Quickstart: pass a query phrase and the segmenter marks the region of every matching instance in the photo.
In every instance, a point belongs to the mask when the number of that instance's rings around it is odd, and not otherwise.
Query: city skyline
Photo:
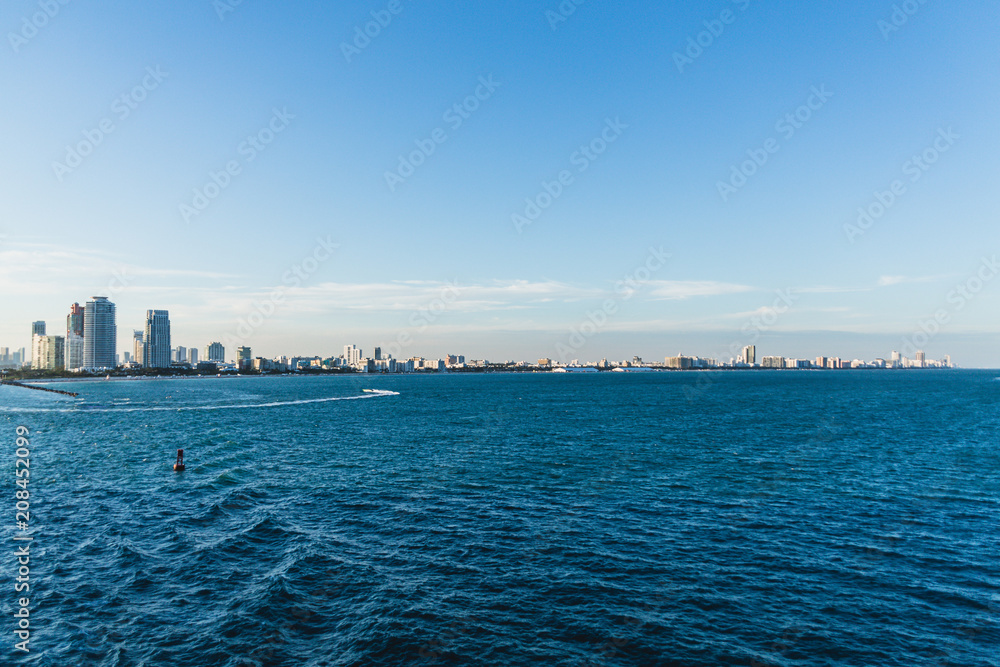
[[[115,326],[116,305],[106,297],[94,295],[85,308],[73,303],[66,318],[66,336],[46,336],[47,324],[44,320],[33,320],[31,366],[33,370],[109,370],[116,367],[166,369],[186,364],[193,368],[199,364],[199,347],[172,346],[169,310],[147,309],[145,330],[133,330],[132,351],[114,355],[113,362],[94,362],[117,339],[107,331]],[[792,369],[799,368],[920,368],[953,367],[951,355],[943,355],[940,360],[929,359],[921,347],[932,340],[937,331],[925,326],[924,330],[903,341],[902,352],[894,349],[890,356],[821,356],[804,358],[772,354],[763,356],[757,364],[757,344],[742,345],[734,341],[721,357],[679,354],[651,365],[678,369],[736,367]],[[256,361],[274,361],[290,359],[341,359],[346,367],[372,369],[371,362],[376,362],[378,371],[389,371],[391,367],[379,361],[426,360],[422,355],[398,356],[403,347],[396,341],[385,350],[376,345],[370,358],[355,344],[344,345],[342,355],[312,354],[288,354],[254,355],[246,340],[230,338],[227,342],[213,341],[203,346],[205,362],[230,365],[241,371],[255,367]],[[566,341],[557,344],[558,357],[538,357],[538,366],[561,367],[583,365],[609,365],[609,356],[600,359],[574,357],[591,331],[597,332],[599,322],[591,314],[590,329],[583,326]],[[751,322],[756,328],[742,333],[759,340],[761,330],[782,314],[777,303],[772,310]],[[496,360],[479,354],[478,364],[500,363],[526,365],[525,358]],[[466,355],[438,355],[440,370],[460,359],[464,366]],[[18,362],[3,346],[2,367],[17,366]],[[640,355],[632,355],[636,366],[649,365]],[[235,357],[226,360],[226,344],[235,348]],[[623,361],[611,361],[610,366],[632,366],[625,356]],[[24,363],[24,352],[19,351],[17,359]],[[790,304],[790,295],[784,294],[786,305]]]
[[[588,357],[627,357],[684,349],[717,356],[753,328],[764,344],[804,357],[826,352],[852,357],[901,347],[903,340],[935,328],[925,350],[969,367],[1000,367],[996,207],[989,194],[1000,137],[995,119],[1000,63],[991,32],[1000,8],[981,0],[961,8],[923,3],[900,24],[892,2],[810,6],[737,0],[657,8],[631,0],[613,6],[580,5],[568,16],[554,3],[511,3],[501,6],[425,7],[404,3],[388,25],[363,32],[386,5],[291,6],[177,7],[67,7],[25,36],[38,3],[17,1],[0,7],[8,51],[0,73],[23,101],[3,107],[12,131],[2,167],[7,215],[0,225],[0,342],[31,349],[23,322],[64,317],[69,287],[77,300],[104,293],[119,306],[118,354],[150,305],[173,313],[174,339],[214,341],[262,318],[246,341],[261,351],[336,349],[349,339],[441,354],[465,344],[498,359],[552,355],[593,318],[603,322],[577,352]],[[772,324],[754,327],[783,294],[792,302]],[[414,57],[443,67],[401,68]],[[101,31],[125,25],[112,41]]]

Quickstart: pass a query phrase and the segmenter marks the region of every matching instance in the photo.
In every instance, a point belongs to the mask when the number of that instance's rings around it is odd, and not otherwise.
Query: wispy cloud
[[[879,287],[886,287],[904,284],[914,284],[938,282],[949,278],[949,275],[937,275],[916,277],[902,276],[891,276],[887,275],[880,277],[877,283]]]
[[[662,300],[680,300],[698,297],[718,296],[758,291],[754,288],[749,286],[715,281],[649,281],[644,289],[654,298]]]
[[[87,289],[99,286],[116,277],[129,281],[147,279],[174,279],[231,280],[239,277],[235,275],[201,270],[168,269],[155,266],[135,264],[133,259],[84,248],[63,248],[52,244],[19,242],[0,245],[0,278],[4,289],[31,294],[47,294],[53,291],[64,292],[69,285]],[[173,289],[168,285],[162,285],[166,289]]]

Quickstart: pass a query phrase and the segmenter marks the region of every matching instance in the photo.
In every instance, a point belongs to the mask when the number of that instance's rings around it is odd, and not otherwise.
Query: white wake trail
[[[85,404],[67,408],[4,407],[0,405],[0,412],[35,413],[114,413],[155,412],[159,411],[170,412],[193,411],[239,410],[270,408],[349,400],[372,399],[399,395],[399,392],[385,391],[374,391],[363,395],[274,402],[255,404],[215,405],[203,406],[184,406],[170,407],[166,406],[146,407],[102,408],[87,408]]]

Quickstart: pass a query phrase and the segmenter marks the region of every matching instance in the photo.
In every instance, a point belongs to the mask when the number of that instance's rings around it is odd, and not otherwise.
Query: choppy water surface
[[[13,585],[0,599],[8,629],[2,664],[191,666],[310,665],[996,665],[1000,634],[1000,384],[994,372],[721,373],[211,379],[71,383],[58,386],[82,394],[75,401],[3,386],[0,399],[7,495],[13,496],[14,427],[31,428],[33,628],[30,657],[13,655]],[[186,449],[187,472],[171,471],[175,449]],[[13,558],[1,555],[3,581],[13,581]],[[12,508],[2,530],[10,546]],[[396,393],[361,394],[362,387]]]

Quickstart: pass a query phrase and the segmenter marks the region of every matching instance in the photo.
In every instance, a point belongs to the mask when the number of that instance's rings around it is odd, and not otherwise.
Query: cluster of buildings
[[[565,372],[582,371],[689,370],[734,368],[791,369],[924,368],[952,368],[950,357],[939,360],[927,360],[923,351],[917,351],[914,359],[908,359],[895,350],[889,358],[870,361],[823,357],[800,359],[764,355],[758,363],[755,345],[743,347],[738,356],[724,363],[715,359],[681,355],[668,357],[662,362],[645,363],[639,356],[628,361],[579,364],[578,360],[563,364],[547,358],[538,359],[537,364],[509,361],[496,363],[480,360],[467,361],[463,355],[450,355],[442,359],[409,358],[395,359],[376,346],[372,355],[367,357],[356,345],[345,345],[342,355],[334,357],[279,357],[271,359],[253,356],[251,347],[236,347],[231,362],[226,359],[226,349],[221,342],[213,342],[202,348],[172,347],[169,313],[165,310],[147,310],[144,330],[134,330],[130,349],[120,360],[117,351],[116,306],[105,297],[95,296],[83,306],[75,302],[66,316],[66,334],[48,335],[46,321],[33,322],[30,369],[41,371],[80,371],[97,372],[114,370],[171,369],[217,372],[258,372],[345,371],[367,373],[406,373],[457,370],[541,370]],[[20,369],[30,365],[25,348],[12,352],[8,348],[0,348],[0,369]]]
[[[105,297],[94,297],[83,306],[74,302],[66,319],[66,333],[62,335],[48,335],[46,321],[32,322],[32,339],[30,361],[31,368],[40,370],[89,369],[114,369],[117,365],[117,334],[115,305]],[[0,368],[21,368],[28,365],[30,359],[23,347],[17,354],[0,354]]]
[[[842,359],[838,357],[817,357],[813,359],[801,359],[778,356],[763,356],[758,363],[755,345],[743,347],[739,356],[722,363],[716,359],[682,355],[666,357],[663,363],[656,362],[648,363],[635,356],[632,361],[609,362],[606,358],[597,364],[581,365],[575,360],[567,364],[554,364],[551,359],[538,359],[538,368],[548,367],[554,370],[592,367],[601,370],[665,369],[670,370],[745,369],[871,369],[953,368],[950,356],[946,356],[941,360],[929,360],[923,351],[917,351],[913,360],[894,350],[888,360],[880,358],[871,361]]]
[[[233,360],[227,361],[226,348],[221,342],[213,342],[205,346],[199,355],[199,348],[172,345],[169,311],[163,310],[147,310],[144,330],[133,330],[130,348],[120,357],[117,351],[117,307],[104,296],[95,296],[83,306],[73,303],[66,319],[66,334],[48,335],[46,321],[32,322],[32,342],[30,358],[24,348],[11,354],[9,348],[0,348],[0,369],[30,369],[40,371],[100,372],[113,370],[170,369],[209,371],[266,372],[293,372],[306,370],[399,373],[446,370],[465,366],[465,356],[451,355],[444,359],[426,359],[420,356],[398,361],[375,347],[373,356],[367,358],[356,345],[345,346],[343,355],[335,357],[281,357],[270,359],[253,356],[251,348],[246,346],[235,347]]]
[[[232,365],[234,370],[260,372],[342,371],[369,373],[404,373],[442,371],[466,367],[465,357],[460,355],[449,355],[443,359],[428,359],[421,357],[413,357],[406,359],[396,359],[389,355],[383,355],[381,348],[375,347],[372,357],[366,357],[361,349],[354,345],[346,345],[342,355],[334,357],[289,357],[283,356],[271,359],[252,356],[251,347],[237,347],[236,363]]]
[[[17,369],[29,366],[33,371],[87,371],[96,372],[116,369],[120,367],[171,368],[180,350],[171,349],[169,314],[164,310],[148,310],[144,331],[134,331],[132,351],[125,351],[123,361],[118,354],[116,305],[106,297],[96,295],[82,307],[78,302],[72,305],[66,318],[65,334],[49,335],[46,321],[32,322],[32,341],[30,358],[23,348],[12,356],[6,348],[0,348],[0,368]]]
[[[817,357],[813,359],[802,359],[777,356],[764,356],[757,362],[756,346],[751,345],[743,348],[739,356],[726,363],[720,363],[713,359],[679,356],[666,358],[664,365],[669,368],[685,369],[690,368],[755,368],[778,369],[849,369],[946,368],[952,368],[950,356],[946,356],[941,360],[927,360],[924,351],[917,351],[914,359],[909,359],[894,350],[888,360],[880,358],[870,361],[858,359],[849,360],[838,357]]]

